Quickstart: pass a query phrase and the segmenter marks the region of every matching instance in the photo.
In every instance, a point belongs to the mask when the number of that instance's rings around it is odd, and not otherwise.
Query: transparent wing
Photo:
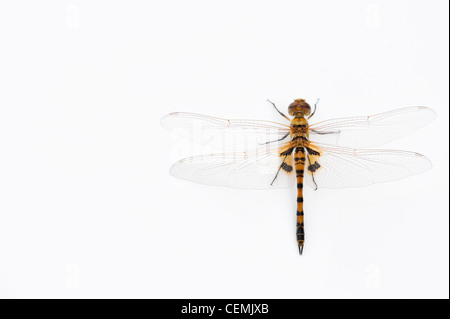
[[[268,143],[272,146],[281,145],[284,140],[288,138],[291,126],[269,121],[249,120],[230,120],[190,113],[172,113],[162,118],[161,123],[164,127],[175,132],[180,135],[188,138],[195,142],[213,147],[225,151],[239,151],[258,148]]]
[[[396,139],[404,137],[410,134],[433,121],[437,114],[432,109],[421,106],[416,107],[411,107],[403,108],[371,116],[362,116],[328,120],[309,126],[309,137],[311,141],[324,144],[328,144],[343,147],[362,148],[373,147],[381,145]]]
[[[218,186],[225,186],[234,188],[249,189],[265,189],[288,188],[293,186],[295,180],[294,175],[294,170],[292,162],[292,155],[280,157],[280,150],[277,148],[264,148],[246,152],[236,152],[196,156],[184,159],[174,164],[171,169],[171,174],[179,178],[192,181],[197,183]]]
[[[307,184],[315,188],[341,188],[367,186],[376,183],[387,182],[402,179],[407,177],[425,172],[432,167],[430,160],[419,153],[397,150],[371,150],[342,148],[321,146],[311,146],[312,152],[308,154],[308,163],[305,176]],[[316,152],[320,155],[310,155]]]

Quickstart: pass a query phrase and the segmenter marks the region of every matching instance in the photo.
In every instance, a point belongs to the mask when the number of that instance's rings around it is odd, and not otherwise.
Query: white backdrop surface
[[[54,1],[3,1],[0,10],[0,298],[81,298],[85,297],[194,298],[448,298],[449,285],[449,121],[448,1],[121,1]],[[199,151],[159,126],[159,119],[173,111],[201,113],[226,118],[249,118],[282,121],[266,101],[268,97],[284,110],[294,98],[321,99],[314,122],[336,117],[373,114],[400,107],[426,105],[438,112],[438,118],[425,129],[385,147],[417,151],[429,157],[435,166],[428,172],[405,180],[356,189],[305,191],[306,248],[300,258],[295,239],[295,190],[247,191],[199,185],[173,178],[168,172],[172,162]]]

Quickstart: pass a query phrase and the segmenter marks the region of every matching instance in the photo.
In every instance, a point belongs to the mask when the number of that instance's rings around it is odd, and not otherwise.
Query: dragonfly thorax
[[[302,116],[296,116],[291,122],[291,132],[294,133],[306,133],[308,125],[308,121]]]
[[[308,126],[308,121],[302,116],[297,116],[292,120],[291,125],[291,130],[290,135],[293,140],[302,139],[307,139],[308,135],[307,136]]]
[[[303,117],[295,117],[291,122],[291,127],[306,127],[308,125],[308,121]]]

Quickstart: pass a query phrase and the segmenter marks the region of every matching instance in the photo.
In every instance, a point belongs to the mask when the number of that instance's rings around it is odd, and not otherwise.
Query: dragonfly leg
[[[282,163],[279,168],[276,175],[275,176],[271,184],[272,187],[279,174],[281,170],[286,165],[285,161],[286,161],[288,155],[285,155],[285,156]]]
[[[307,171],[311,174],[313,183],[314,183],[315,189],[313,190],[317,190],[318,188],[318,186],[315,180],[315,179],[314,175],[317,169],[320,168],[320,164],[316,161],[312,164],[310,163],[312,162],[310,156],[309,152],[308,154],[308,163],[310,164],[307,169],[309,170]],[[311,150],[311,153],[315,154],[313,150],[310,149],[309,150]],[[308,148],[306,149],[308,150]]]
[[[291,119],[290,119],[283,113],[278,109],[274,103],[267,99],[268,102],[271,103],[278,113],[290,122],[291,122]]]
[[[309,115],[308,119],[310,119],[315,113],[317,109],[317,104],[319,103],[320,99],[318,99],[314,106],[314,110],[311,115]]]
[[[265,145],[273,143],[279,142],[285,139],[289,136],[290,133],[288,133],[281,138],[277,140],[271,141],[261,144],[259,145]]]

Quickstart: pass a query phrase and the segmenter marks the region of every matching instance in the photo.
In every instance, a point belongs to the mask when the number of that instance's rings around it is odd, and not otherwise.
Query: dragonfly
[[[410,151],[374,148],[384,144],[407,136],[433,121],[437,114],[429,107],[420,106],[402,108],[370,116],[347,117],[327,120],[310,125],[308,121],[316,113],[317,102],[313,110],[305,99],[295,99],[288,107],[288,116],[279,110],[275,104],[268,100],[283,119],[284,123],[261,120],[226,119],[191,113],[171,113],[162,118],[161,124],[168,129],[201,143],[218,149],[216,153],[189,157],[176,162],[170,169],[170,173],[176,177],[202,184],[243,189],[275,189],[297,187],[296,236],[300,256],[302,255],[305,243],[305,228],[304,224],[303,195],[304,184],[311,186],[316,190],[320,188],[345,188],[366,186],[377,183],[394,181],[425,172],[432,167],[431,161],[423,155]]]

